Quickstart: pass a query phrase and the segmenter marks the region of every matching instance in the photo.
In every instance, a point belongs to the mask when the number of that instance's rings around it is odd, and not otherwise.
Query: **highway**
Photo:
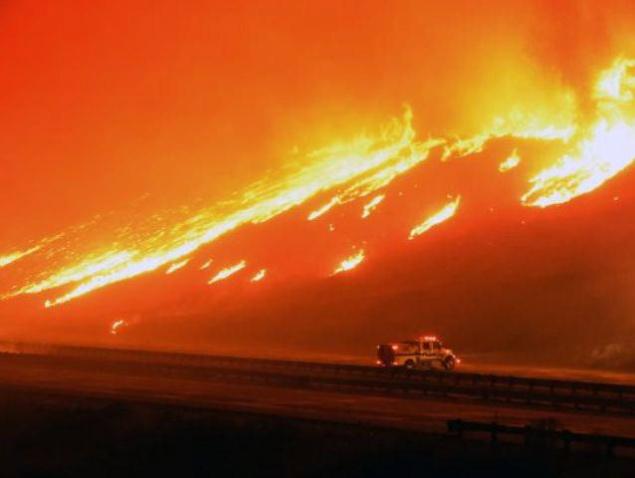
[[[495,421],[502,424],[522,426],[542,420],[553,419],[561,426],[575,432],[609,434],[635,438],[635,418],[632,414],[589,411],[566,407],[482,400],[465,396],[445,396],[391,392],[385,382],[376,387],[365,378],[362,387],[340,386],[330,372],[307,372],[306,365],[299,362],[285,362],[267,361],[267,367],[277,368],[278,372],[263,372],[263,365],[249,360],[227,358],[228,362],[214,367],[209,366],[210,357],[192,355],[181,357],[169,354],[78,348],[22,347],[0,355],[0,391],[7,394],[14,390],[90,398],[105,398],[127,401],[175,405],[241,412],[248,412],[292,418],[308,418],[444,434],[449,420]],[[232,360],[245,361],[240,365],[231,365]],[[367,368],[370,379],[376,370]]]

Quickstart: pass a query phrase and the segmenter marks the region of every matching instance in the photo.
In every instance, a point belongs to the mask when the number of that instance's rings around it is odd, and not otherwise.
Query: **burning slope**
[[[387,184],[397,176],[425,160],[431,148],[439,144],[438,139],[417,143],[411,123],[411,113],[407,112],[402,120],[394,120],[375,138],[361,137],[349,144],[335,146],[309,154],[310,166],[283,176],[276,181],[258,183],[246,190],[238,200],[233,201],[221,209],[214,207],[199,211],[192,217],[160,229],[151,230],[145,235],[132,234],[122,240],[130,243],[128,248],[90,255],[78,264],[62,265],[55,273],[39,272],[43,278],[12,289],[4,294],[4,298],[36,293],[78,283],[72,290],[46,303],[50,306],[61,304],[108,285],[155,270],[164,265],[185,258],[201,247],[244,224],[265,222],[304,202],[319,193],[350,182],[343,196],[346,200],[367,195]]]
[[[569,152],[529,178],[529,190],[522,194],[522,205],[544,207],[564,203],[596,189],[630,165],[635,158],[635,115],[633,111],[634,61],[620,59],[607,71],[600,73],[594,94],[595,118],[588,124],[580,120],[568,91],[561,95],[564,106],[557,116],[514,112],[498,117],[492,126],[472,137],[457,140],[446,138],[417,139],[409,109],[402,118],[392,120],[375,135],[367,135],[307,154],[301,166],[254,184],[232,200],[209,207],[169,211],[115,229],[110,240],[102,234],[97,245],[84,245],[80,231],[73,230],[20,252],[2,256],[0,263],[7,270],[17,263],[30,259],[26,274],[16,273],[5,287],[2,299],[50,291],[53,297],[44,301],[47,307],[63,304],[96,290],[170,265],[167,271],[174,272],[177,266],[186,268],[191,257],[201,248],[245,225],[266,223],[293,209],[319,199],[323,204],[308,215],[309,221],[315,221],[334,209],[375,194],[362,208],[362,219],[367,218],[386,197],[384,189],[436,153],[445,161],[483,151],[489,141],[502,137],[518,140],[532,139],[543,142],[557,142]],[[451,202],[402,237],[411,239],[452,218],[459,207],[461,196],[457,196]],[[361,249],[356,255],[343,261],[333,273],[351,270],[367,257]],[[247,266],[245,261],[216,273],[209,282],[215,284]]]
[[[618,59],[611,68],[601,74],[596,86],[594,98],[597,104],[595,123],[582,134],[570,153],[558,160],[556,164],[539,173],[530,180],[532,187],[522,198],[523,205],[544,207],[564,203],[596,189],[630,165],[635,159],[635,118],[633,90],[635,86],[635,60]]]

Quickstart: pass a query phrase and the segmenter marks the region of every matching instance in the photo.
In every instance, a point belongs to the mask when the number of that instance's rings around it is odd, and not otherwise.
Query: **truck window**
[[[423,349],[426,353],[427,352],[431,351],[431,343],[429,342],[423,342]]]
[[[441,343],[437,341],[436,341],[434,342],[433,343],[433,349],[436,351],[441,349]]]

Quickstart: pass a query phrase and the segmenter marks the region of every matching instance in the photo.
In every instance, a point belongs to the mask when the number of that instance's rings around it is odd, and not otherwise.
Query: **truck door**
[[[441,344],[439,341],[436,341],[432,342],[432,355],[437,358],[441,356],[442,345]]]
[[[422,355],[421,357],[422,361],[429,361],[432,355],[432,342],[427,340],[422,342]]]

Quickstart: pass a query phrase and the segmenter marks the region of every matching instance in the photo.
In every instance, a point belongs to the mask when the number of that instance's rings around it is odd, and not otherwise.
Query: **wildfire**
[[[362,215],[361,214],[362,219],[364,219],[370,216],[371,214],[381,202],[385,199],[385,195],[384,194],[380,194],[380,195],[374,197],[371,201],[364,205]]]
[[[189,259],[185,259],[185,260],[174,263],[170,265],[166,271],[166,274],[171,274],[184,267],[189,263]]]
[[[508,171],[517,167],[521,163],[521,159],[518,153],[517,149],[514,149],[510,156],[506,158],[506,160],[501,163],[498,168],[499,172],[504,173]]]
[[[199,270],[204,270],[208,269],[211,265],[213,261],[214,260],[210,259],[208,260],[200,266]]]
[[[266,269],[260,269],[259,271],[254,274],[250,280],[252,283],[258,282],[264,279],[266,275],[267,271]]]
[[[412,113],[408,109],[402,119],[394,119],[375,137],[365,136],[346,144],[341,144],[308,154],[309,165],[297,171],[282,176],[275,181],[255,183],[243,193],[242,199],[202,210],[170,227],[160,229],[150,228],[147,233],[136,231],[130,226],[123,229],[117,243],[130,242],[127,248],[102,255],[88,254],[84,259],[69,265],[63,265],[43,279],[28,283],[2,296],[6,298],[22,294],[32,294],[59,287],[72,285],[71,290],[48,302],[48,306],[59,305],[98,289],[152,271],[190,255],[200,247],[211,242],[244,224],[265,222],[305,202],[319,193],[349,184],[339,196],[342,203],[364,196],[389,183],[396,177],[425,160],[430,150],[443,141],[435,140],[417,142],[411,125]]]
[[[495,117],[490,126],[483,131],[466,138],[460,138],[446,144],[443,151],[442,160],[446,161],[452,157],[463,157],[482,152],[486,144],[493,139],[506,137],[522,139],[533,139],[547,141],[554,141],[569,142],[578,129],[575,120],[575,99],[567,92],[558,98],[557,114],[552,112],[541,115],[529,114],[519,111],[514,111],[507,115]]]
[[[307,202],[325,196],[323,205],[309,214],[307,220],[315,220],[334,208],[361,198],[372,197],[363,207],[361,218],[366,219],[384,199],[385,194],[376,194],[396,178],[423,163],[435,148],[442,150],[442,160],[481,152],[491,139],[506,137],[560,142],[567,153],[530,177],[528,191],[520,197],[524,206],[546,207],[567,202],[597,188],[632,164],[635,159],[635,59],[617,59],[611,68],[599,74],[592,96],[595,103],[595,116],[588,125],[581,121],[575,97],[566,89],[555,96],[549,111],[512,111],[485,121],[483,130],[469,137],[455,139],[443,138],[417,139],[412,124],[412,113],[408,109],[401,118],[393,119],[375,135],[367,135],[306,154],[303,167],[285,170],[275,176],[251,185],[231,200],[195,210],[186,208],[171,210],[122,225],[118,223],[109,234],[102,228],[98,244],[83,241],[86,225],[72,228],[49,239],[28,243],[37,245],[0,256],[0,269],[31,255],[42,258],[42,269],[25,273],[24,277],[11,283],[10,290],[0,291],[0,299],[55,290],[55,297],[45,301],[47,307],[63,304],[96,290],[167,266],[166,273],[171,273],[186,265],[195,251],[244,225],[263,223]],[[462,198],[457,196],[436,213],[410,231],[409,239],[413,239],[454,216]],[[339,264],[334,274],[354,268],[364,260],[363,250]],[[225,279],[247,266],[244,261],[218,272],[209,283]],[[521,163],[519,153],[515,150],[499,167],[500,172],[508,171]],[[210,259],[199,268],[204,271],[212,265]],[[329,224],[329,232],[336,228]]]
[[[441,209],[410,231],[409,240],[411,240],[420,235],[423,234],[432,228],[446,221],[455,215],[460,204],[461,198],[462,197],[458,196],[448,203]]]
[[[359,250],[357,253],[345,259],[337,266],[332,275],[335,275],[344,272],[349,271],[355,268],[365,260],[365,254],[364,250]]]
[[[618,59],[610,69],[601,73],[595,89],[596,111],[597,119],[586,135],[581,136],[570,152],[561,158],[552,166],[540,172],[530,180],[532,187],[521,199],[524,205],[529,206],[545,207],[567,202],[576,197],[594,190],[632,164],[635,159],[635,113],[633,109],[633,89],[635,89],[635,60]]]
[[[208,282],[210,285],[223,280],[233,275],[246,267],[246,261],[243,260],[238,263],[232,266],[225,268],[221,270],[211,279]]]
[[[24,287],[10,295],[28,294],[32,294],[59,287],[72,282],[77,282],[100,273],[111,269],[125,263],[133,257],[130,253],[124,251],[122,252],[109,252],[87,260],[73,267],[61,271],[53,275],[42,281],[34,283]],[[48,307],[64,302],[63,298],[53,300],[47,300]]]

